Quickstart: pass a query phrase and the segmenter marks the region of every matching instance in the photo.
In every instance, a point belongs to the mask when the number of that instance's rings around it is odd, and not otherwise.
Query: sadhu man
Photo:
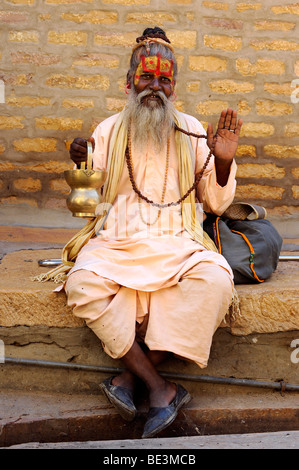
[[[179,409],[192,398],[180,384],[173,383],[159,374],[157,366],[171,354],[195,362],[201,369],[207,365],[213,335],[228,311],[233,295],[233,278],[231,269],[202,228],[202,222],[206,212],[221,215],[234,199],[236,166],[234,159],[242,122],[232,108],[222,111],[215,136],[210,124],[206,133],[197,119],[177,111],[174,105],[177,65],[173,49],[164,31],[158,28],[147,28],[133,48],[127,79],[128,103],[121,112],[108,118],[98,125],[91,139],[94,145],[93,169],[107,170],[107,178],[103,190],[103,201],[109,209],[87,224],[86,228],[66,248],[65,271],[69,270],[64,286],[69,305],[77,317],[83,318],[100,340],[106,353],[113,358],[122,360],[125,370],[120,375],[104,380],[101,389],[125,419],[132,420],[136,414],[136,398],[139,380],[143,381],[148,391],[149,410],[142,438],[152,437],[172,423],[176,417]],[[70,158],[78,165],[87,158],[87,141],[77,137],[70,146]]]

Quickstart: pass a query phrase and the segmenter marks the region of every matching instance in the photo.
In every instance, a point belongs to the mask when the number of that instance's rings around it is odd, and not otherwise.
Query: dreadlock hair
[[[130,68],[127,75],[127,82],[131,84],[138,65],[141,59],[141,54],[146,56],[151,55],[155,55],[159,54],[163,57],[169,60],[173,60],[173,78],[176,82],[177,70],[177,63],[174,55],[172,51],[166,45],[154,42],[149,44],[149,53],[144,45],[143,45],[134,50],[131,57],[130,62]],[[152,28],[146,28],[143,32],[142,36],[135,39],[137,43],[144,41],[146,39],[155,38],[159,38],[170,44],[170,41],[167,37],[165,31],[158,27]]]
[[[170,41],[167,37],[165,32],[161,28],[157,27],[153,28],[146,28],[143,33],[143,35],[137,38],[136,41],[137,43],[142,41],[148,38],[158,38],[162,39],[167,42],[170,43]]]

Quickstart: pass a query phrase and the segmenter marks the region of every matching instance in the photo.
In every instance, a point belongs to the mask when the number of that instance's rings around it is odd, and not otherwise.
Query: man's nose
[[[150,84],[150,89],[155,90],[153,91],[157,91],[161,89],[159,79],[156,75],[152,80]]]

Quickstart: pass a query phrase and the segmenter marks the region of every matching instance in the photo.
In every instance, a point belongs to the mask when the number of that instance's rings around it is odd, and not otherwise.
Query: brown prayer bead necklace
[[[213,143],[205,162],[202,168],[199,173],[198,173],[192,186],[188,189],[186,193],[175,202],[164,203],[165,196],[166,190],[168,173],[169,161],[169,140],[168,138],[167,147],[166,166],[165,170],[164,183],[162,192],[161,203],[154,202],[142,194],[142,192],[137,188],[134,176],[134,171],[132,162],[131,151],[131,134],[129,128],[128,135],[128,142],[125,153],[126,160],[129,176],[130,181],[134,192],[138,195],[139,207],[140,214],[142,221],[148,225],[153,225],[158,219],[161,213],[161,209],[168,207],[175,206],[181,204],[190,194],[197,186],[202,177],[204,172],[208,165],[214,150],[214,145],[215,147],[217,132],[213,138]],[[146,222],[143,218],[142,213],[140,209],[140,199],[142,199],[152,206],[160,208],[159,209],[158,215],[153,223]],[[187,131],[179,127],[175,124],[175,130],[179,131],[189,136],[192,136],[198,138],[203,138],[207,139],[207,135],[200,135],[193,133]]]

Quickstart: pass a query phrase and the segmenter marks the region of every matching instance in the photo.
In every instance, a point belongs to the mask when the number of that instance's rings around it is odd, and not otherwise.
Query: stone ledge
[[[83,326],[83,322],[79,319],[75,318],[66,304],[65,293],[54,293],[55,284],[48,282],[44,283],[32,282],[30,278],[39,273],[49,270],[38,266],[38,259],[55,258],[61,258],[61,250],[50,249],[48,250],[23,250],[10,253],[4,257],[0,266],[0,327],[10,327],[22,325],[29,326],[45,325],[51,327],[57,327],[66,328]],[[261,284],[255,285],[243,285],[237,286],[240,302],[241,315],[237,319],[229,328],[232,335],[248,335],[252,333],[273,333],[282,331],[299,330],[299,262],[280,262],[276,271],[269,280]]]

